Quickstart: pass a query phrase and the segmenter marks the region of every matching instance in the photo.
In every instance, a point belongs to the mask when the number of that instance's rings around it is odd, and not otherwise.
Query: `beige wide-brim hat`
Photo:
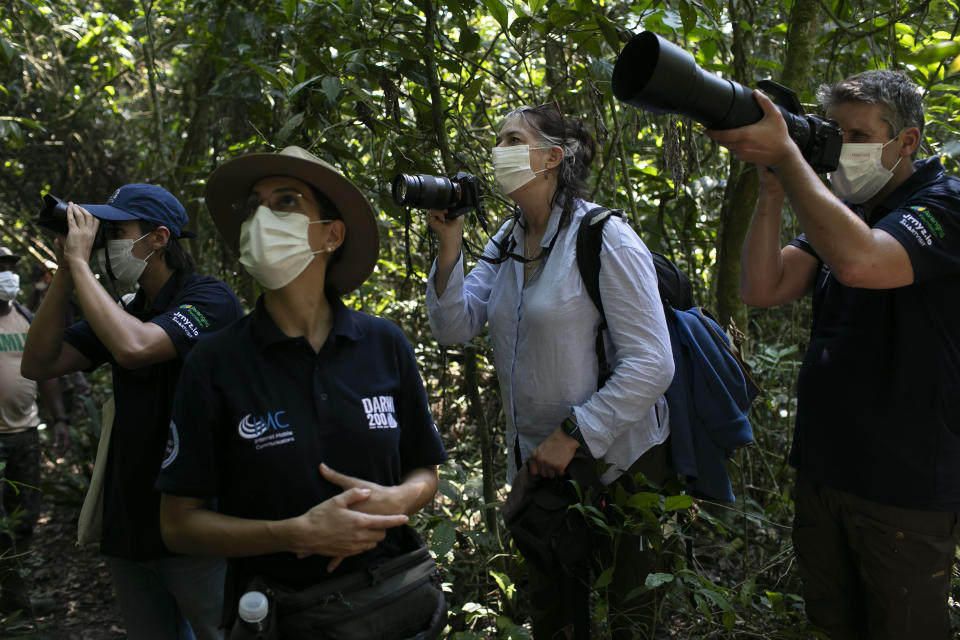
[[[259,153],[242,156],[229,161],[217,168],[209,177],[206,189],[206,202],[219,232],[235,254],[239,255],[240,228],[244,218],[235,209],[235,204],[245,199],[255,183],[266,177],[283,176],[296,178],[318,189],[335,205],[347,229],[338,260],[330,264],[325,279],[340,296],[355,290],[370,276],[378,260],[379,238],[376,216],[371,204],[358,188],[331,165],[297,146],[290,146],[277,153]]]

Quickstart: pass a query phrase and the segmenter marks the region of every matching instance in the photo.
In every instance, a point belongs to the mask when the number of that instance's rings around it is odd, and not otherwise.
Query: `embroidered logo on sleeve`
[[[929,232],[938,239],[943,240],[946,236],[945,231],[940,223],[929,209],[923,206],[914,205],[909,208],[915,212],[916,216],[924,225]]]
[[[926,226],[911,214],[906,214],[899,220],[899,224],[907,229],[921,245],[926,246],[932,245],[933,241],[932,237]]]
[[[256,450],[291,443],[295,440],[293,431],[289,422],[285,421],[286,410],[271,411],[262,416],[249,413],[242,418],[238,425],[238,433],[242,439],[253,441]]]
[[[186,317],[183,312],[177,311],[172,317],[173,322],[177,324],[184,332],[189,337],[198,337],[199,331],[192,321]]]
[[[362,399],[363,408],[364,408],[370,429],[395,429],[399,426],[396,417],[394,398],[391,396],[376,396]]]
[[[208,328],[210,324],[209,320],[204,315],[196,306],[189,304],[185,304],[178,307],[181,309],[198,325],[203,328]]]
[[[179,451],[180,438],[176,424],[172,420],[169,427],[168,438],[166,445],[164,458],[160,467],[164,469],[174,462],[178,455]]]

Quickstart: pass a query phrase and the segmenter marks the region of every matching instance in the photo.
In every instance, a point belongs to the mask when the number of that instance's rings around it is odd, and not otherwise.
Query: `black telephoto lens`
[[[711,129],[731,129],[755,123],[763,117],[763,112],[749,88],[730,80],[725,80],[700,68],[691,54],[654,33],[647,31],[634,36],[621,52],[614,66],[612,84],[614,95],[621,101],[653,113],[678,113],[687,116]],[[757,83],[778,102],[777,108],[784,117],[790,137],[796,142],[804,157],[814,170],[821,173],[835,170],[838,164],[842,135],[836,123],[811,114],[805,114],[794,92],[788,88],[770,81]]]
[[[446,177],[421,174],[410,175],[400,174],[395,177],[392,187],[392,194],[395,204],[416,208],[431,209],[448,209],[456,205],[460,198],[460,190],[458,185]]]
[[[619,100],[654,113],[681,113],[712,129],[730,129],[754,123],[762,118],[762,111],[754,99],[751,90],[735,82],[710,74],[699,67],[691,54],[652,32],[647,31],[637,35],[622,50],[615,64],[612,79],[613,93]]]

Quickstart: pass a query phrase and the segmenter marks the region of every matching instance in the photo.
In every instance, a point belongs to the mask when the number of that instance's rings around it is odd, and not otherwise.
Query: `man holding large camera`
[[[813,292],[813,328],[798,382],[798,414],[790,460],[796,470],[794,541],[809,619],[835,639],[949,638],[947,603],[960,511],[960,278],[960,180],[946,176],[938,158],[912,161],[922,139],[924,120],[920,90],[901,73],[883,70],[860,73],[834,85],[821,85],[818,96],[827,116],[838,122],[844,135],[838,170],[829,175],[835,196],[810,168],[787,133],[781,114],[763,94],[755,94],[765,116],[752,126],[706,133],[745,161],[760,165],[761,193],[743,249],[741,296],[747,304],[764,307],[786,303]],[[805,233],[780,249],[780,231],[783,196],[788,199]]]
[[[224,282],[193,273],[194,259],[178,244],[188,220],[181,203],[162,187],[145,184],[128,184],[117,190],[105,205],[68,205],[65,210],[67,234],[57,240],[59,266],[27,336],[22,365],[24,375],[35,380],[111,363],[116,413],[111,432],[104,485],[101,551],[106,557],[130,638],[190,638],[191,630],[200,639],[222,638],[220,623],[225,562],[220,558],[178,556],[168,551],[161,540],[159,524],[159,493],[154,487],[166,446],[172,401],[184,358],[197,341],[243,315],[235,293]],[[100,283],[108,280],[118,292],[139,284],[139,291],[126,308],[121,307]],[[86,320],[65,328],[64,312],[74,291]],[[88,263],[95,244],[103,272],[99,281]]]

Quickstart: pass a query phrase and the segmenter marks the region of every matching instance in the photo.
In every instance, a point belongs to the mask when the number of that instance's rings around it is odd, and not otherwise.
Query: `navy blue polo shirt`
[[[914,270],[914,284],[893,289],[876,290],[846,287],[834,278],[826,265],[821,264],[813,291],[813,330],[798,381],[798,413],[790,461],[807,479],[881,503],[916,509],[960,511],[960,180],[947,176],[937,158],[915,162],[915,172],[876,208],[869,226],[889,232],[907,251]],[[790,243],[816,256],[803,235]]]
[[[339,472],[387,486],[399,485],[404,474],[416,468],[439,465],[447,456],[431,416],[412,348],[399,328],[390,322],[347,309],[333,297],[334,322],[329,337],[317,353],[304,337],[289,338],[275,324],[261,299],[251,314],[197,347],[186,361],[174,406],[167,455],[156,486],[166,494],[216,500],[218,512],[244,518],[278,520],[298,516],[343,490],[322,478],[318,468],[321,461]],[[314,556],[298,560],[292,552],[229,560],[234,578],[245,580],[259,574],[298,589],[395,555],[400,532],[398,527],[376,549],[346,559],[332,575],[325,570],[330,558]]]
[[[150,308],[145,308],[145,295],[140,291],[126,310],[136,317],[158,325],[167,333],[175,347],[179,358],[135,369],[122,369],[85,320],[66,329],[64,339],[92,362],[92,369],[108,361],[112,366],[116,412],[112,429],[105,475],[101,553],[134,560],[150,559],[171,555],[162,543],[159,527],[159,492],[153,487],[165,450],[172,403],[184,358],[199,340],[241,317],[242,311],[239,301],[230,287],[221,281],[201,275],[176,273],[164,284]]]

